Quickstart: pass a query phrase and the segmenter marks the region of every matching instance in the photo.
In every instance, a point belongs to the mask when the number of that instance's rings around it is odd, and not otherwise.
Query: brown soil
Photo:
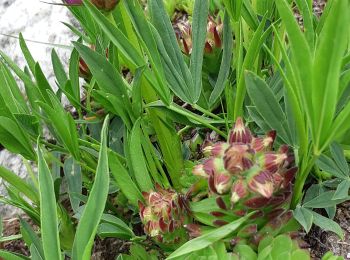
[[[96,238],[91,259],[94,260],[110,260],[115,259],[121,253],[127,253],[129,250],[130,242],[124,241],[114,238],[108,238],[104,239]],[[0,244],[0,249],[11,252],[21,254],[26,256],[30,256],[29,249],[21,238],[13,241],[5,242]],[[3,219],[3,237],[20,234],[20,223],[19,218],[15,217],[10,219]],[[20,216],[30,223],[34,229],[35,230],[39,229],[25,216]],[[0,258],[0,260],[6,260],[1,258]],[[66,260],[70,258],[66,257]]]
[[[350,259],[350,201],[349,201],[342,204],[337,207],[337,213],[334,219],[341,227],[344,233],[344,240],[342,240],[335,234],[331,232],[324,231],[319,228],[314,226],[304,239],[309,243],[311,251],[311,256],[315,259],[321,259],[324,254],[329,251],[332,251],[335,255],[342,256],[346,259]]]

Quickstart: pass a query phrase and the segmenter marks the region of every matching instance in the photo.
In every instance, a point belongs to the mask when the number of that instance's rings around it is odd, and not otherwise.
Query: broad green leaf
[[[40,204],[41,228],[41,235],[45,259],[59,260],[62,259],[61,254],[59,236],[58,228],[57,205],[55,196],[54,185],[51,173],[46,162],[44,158],[38,140],[38,178],[39,182]]]
[[[339,184],[333,197],[332,196],[332,200],[336,200],[341,199],[348,198],[349,194],[350,185],[350,181],[349,179],[345,179],[347,180],[344,180]]]
[[[332,198],[334,197],[335,191],[329,191],[322,193],[318,196],[305,203],[304,203],[303,207],[310,208],[322,208],[331,207],[335,205],[339,204],[347,200],[349,200],[350,196],[348,196],[345,198],[333,200]]]
[[[133,170],[137,183],[141,190],[147,192],[153,189],[153,185],[151,177],[147,167],[145,159],[144,152],[142,148],[142,141],[143,136],[141,128],[141,119],[138,119],[135,123],[130,136],[130,144],[129,142],[131,152],[130,157]]]
[[[138,201],[143,201],[143,197],[140,191],[130,176],[129,173],[121,163],[115,152],[109,151],[108,155],[109,157],[109,166],[111,170],[111,173],[114,179],[123,193],[128,199],[132,205],[137,206],[138,206]]]
[[[190,64],[190,70],[192,75],[193,83],[193,89],[191,94],[193,99],[194,103],[199,99],[201,93],[202,87],[202,71],[203,59],[205,43],[207,35],[207,24],[209,8],[208,0],[195,0],[194,8],[193,12],[192,31],[192,44],[193,44],[192,48]]]
[[[296,220],[303,226],[304,230],[308,233],[310,230],[312,226],[313,222],[313,217],[312,210],[310,210],[306,208],[300,207],[300,205],[299,204],[293,212],[293,215]]]
[[[0,116],[0,141],[3,145],[5,147],[10,151],[14,153],[23,155],[26,158],[30,160],[35,160],[35,156],[33,148],[28,136],[24,133],[15,121],[3,116]]]
[[[314,219],[314,224],[326,231],[331,231],[335,233],[342,239],[344,238],[344,234],[339,224],[334,221],[319,214],[315,212],[312,212]]]
[[[205,248],[218,241],[224,238],[233,232],[237,230],[252,214],[248,214],[248,215],[228,224],[218,228],[201,236],[187,242],[183,245],[179,247],[176,251],[171,254],[170,255],[167,259],[173,259],[177,257],[181,257],[192,252]]]
[[[269,125],[271,130],[272,129],[276,130],[279,136],[287,143],[292,143],[289,136],[288,132],[286,131],[287,127],[286,126],[287,124],[285,115],[277,100],[269,86],[265,82],[265,81],[251,72],[246,72],[246,85],[247,91],[250,97],[258,112],[264,119],[265,123]]]
[[[231,28],[229,18],[227,13],[225,13],[223,29],[223,54],[218,77],[214,88],[213,91],[210,96],[209,101],[209,102],[212,107],[217,100],[220,96],[224,89],[229,75],[231,62],[232,58],[233,44],[233,37]]]
[[[107,116],[105,119],[101,132],[101,145],[95,179],[86,204],[78,225],[74,241],[72,252],[72,259],[77,260],[90,259],[91,250],[100,220],[104,211],[108,193],[109,181],[109,173],[107,149],[107,134],[109,117]]]

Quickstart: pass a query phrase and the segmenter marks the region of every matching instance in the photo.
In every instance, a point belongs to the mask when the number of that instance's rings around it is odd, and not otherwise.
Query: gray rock
[[[48,78],[53,89],[57,89],[52,68],[51,57],[52,44],[67,46],[64,48],[54,47],[61,59],[64,65],[68,65],[71,48],[71,41],[77,39],[62,22],[72,23],[73,19],[70,14],[67,8],[63,6],[52,5],[44,3],[39,0],[0,0],[0,49],[5,53],[23,69],[26,63],[21,51],[17,37],[21,31],[35,60],[39,62],[44,73]],[[27,178],[27,173],[20,156],[15,155],[3,149],[0,153],[0,164],[16,173],[22,178]],[[0,214],[4,217],[9,217],[18,212],[11,207],[7,206],[0,206]],[[0,196],[6,195],[6,190],[0,180]]]

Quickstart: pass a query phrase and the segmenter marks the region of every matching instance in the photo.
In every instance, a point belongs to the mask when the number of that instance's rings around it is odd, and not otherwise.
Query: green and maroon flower
[[[184,227],[189,210],[186,199],[184,196],[172,190],[163,188],[156,184],[156,191],[143,192],[145,203],[139,202],[140,217],[144,227],[144,232],[151,237],[162,243],[180,242],[183,237]]]
[[[193,174],[202,178],[206,179],[208,187],[208,200],[214,197],[218,207],[208,214],[213,226],[219,226],[224,225],[251,212],[256,212],[248,222],[246,228],[239,232],[248,233],[254,233],[254,242],[261,238],[263,230],[267,230],[267,226],[271,229],[279,218],[284,221],[281,226],[292,220],[288,210],[291,197],[292,184],[298,168],[294,167],[294,158],[287,145],[282,145],[278,150],[274,150],[273,146],[276,136],[276,131],[270,131],[264,136],[257,137],[253,135],[249,129],[245,126],[242,119],[238,118],[231,131],[227,142],[220,142],[212,143],[203,149],[204,153],[207,157],[199,164],[193,168]],[[201,234],[199,226],[187,225],[187,229],[190,235]]]

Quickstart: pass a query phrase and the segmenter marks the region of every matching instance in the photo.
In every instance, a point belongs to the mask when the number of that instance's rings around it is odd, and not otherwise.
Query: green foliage
[[[73,44],[68,69],[53,48],[51,57],[58,90],[54,90],[30,51],[23,36],[19,35],[19,44],[27,64],[23,70],[0,50],[0,144],[12,152],[21,155],[30,175],[27,181],[0,166],[0,176],[6,183],[9,196],[1,197],[0,201],[22,209],[40,229],[34,229],[25,221],[21,219],[21,234],[1,240],[23,239],[29,248],[32,259],[59,259],[68,256],[74,259],[89,259],[96,235],[102,239],[112,237],[127,241],[131,244],[129,255],[119,255],[117,259],[142,259],[146,258],[191,259],[205,258],[216,259],[309,259],[308,254],[286,235],[299,228],[296,219],[307,232],[314,224],[343,236],[342,230],[334,220],[336,205],[349,199],[349,166],[343,150],[349,144],[350,86],[349,1],[329,0],[320,19],[312,13],[312,1],[306,0],[250,0],[234,1],[202,0],[144,1],[132,0],[114,1],[110,7],[97,5],[94,1],[84,0],[80,6],[67,6],[80,24],[81,31],[71,25],[66,24],[78,38]],[[0,250],[0,257],[8,259],[28,259],[23,256]],[[63,94],[76,111],[69,111],[61,105]],[[255,135],[242,122],[229,133],[233,123],[243,118]],[[295,18],[295,8],[302,15],[302,28]],[[190,15],[184,21],[177,19],[181,11]],[[34,170],[27,160],[38,166],[38,175]],[[322,215],[312,209],[324,209],[327,215]],[[52,138],[48,139],[42,134],[48,130]],[[323,259],[338,259],[327,253]],[[140,225],[146,234],[136,233]],[[276,151],[285,142],[291,149],[284,147]],[[24,84],[23,92],[16,78]],[[304,186],[307,180],[309,184],[307,191]],[[260,135],[271,130],[266,137]]]

